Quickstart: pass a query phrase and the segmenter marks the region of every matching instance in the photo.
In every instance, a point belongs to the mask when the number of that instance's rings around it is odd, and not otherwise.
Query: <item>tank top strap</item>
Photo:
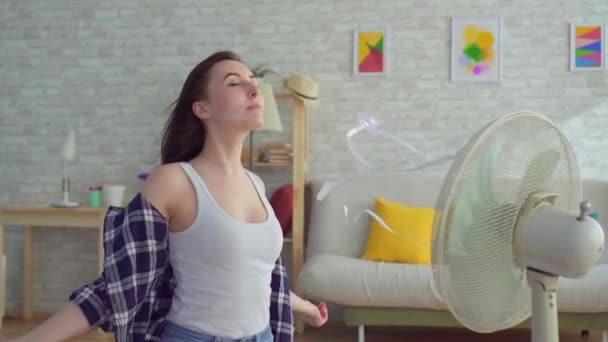
[[[266,197],[264,186],[263,184],[260,184],[260,182],[253,172],[249,171],[250,170],[245,169],[246,173],[250,180],[253,184],[259,196],[263,199],[267,198]]]
[[[204,197],[205,191],[203,182],[201,178],[191,164],[187,162],[179,162],[179,164],[182,168],[186,174],[189,179],[195,190],[198,205],[201,206],[201,201]]]

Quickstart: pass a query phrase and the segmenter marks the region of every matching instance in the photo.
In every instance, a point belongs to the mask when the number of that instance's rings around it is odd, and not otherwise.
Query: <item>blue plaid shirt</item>
[[[161,213],[139,194],[124,208],[111,207],[106,215],[104,225],[104,269],[102,275],[91,283],[83,286],[73,292],[69,298],[81,308],[90,325],[114,333],[117,342],[158,341],[166,324],[166,316],[170,310],[175,283],[169,262],[168,223]],[[290,304],[290,294],[285,269],[279,256],[271,278],[271,289],[270,323],[275,342],[293,342],[293,315]]]

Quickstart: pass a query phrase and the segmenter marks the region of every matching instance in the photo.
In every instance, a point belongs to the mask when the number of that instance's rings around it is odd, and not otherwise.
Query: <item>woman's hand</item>
[[[315,305],[309,301],[305,301],[306,303],[306,310],[302,313],[304,313],[304,319],[306,323],[312,326],[316,327],[320,327],[326,323],[328,319],[328,312],[327,307],[324,303],[318,304],[320,305]]]

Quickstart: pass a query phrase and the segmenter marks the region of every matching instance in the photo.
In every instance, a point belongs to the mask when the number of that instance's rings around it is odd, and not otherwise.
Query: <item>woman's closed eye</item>
[[[243,84],[240,82],[231,82],[227,84],[229,87],[233,87]],[[257,88],[259,88],[259,82],[258,84],[257,80],[252,80],[251,83]]]

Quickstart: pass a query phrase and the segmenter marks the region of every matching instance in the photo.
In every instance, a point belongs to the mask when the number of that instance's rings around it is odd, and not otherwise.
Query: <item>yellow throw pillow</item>
[[[376,219],[372,218],[366,249],[362,257],[366,260],[420,264],[431,264],[431,241],[433,220],[435,210],[430,208],[422,208],[407,206],[376,196],[374,212],[394,231],[411,238],[416,241],[397,235],[385,229]],[[415,241],[422,242],[427,245],[420,244]]]

